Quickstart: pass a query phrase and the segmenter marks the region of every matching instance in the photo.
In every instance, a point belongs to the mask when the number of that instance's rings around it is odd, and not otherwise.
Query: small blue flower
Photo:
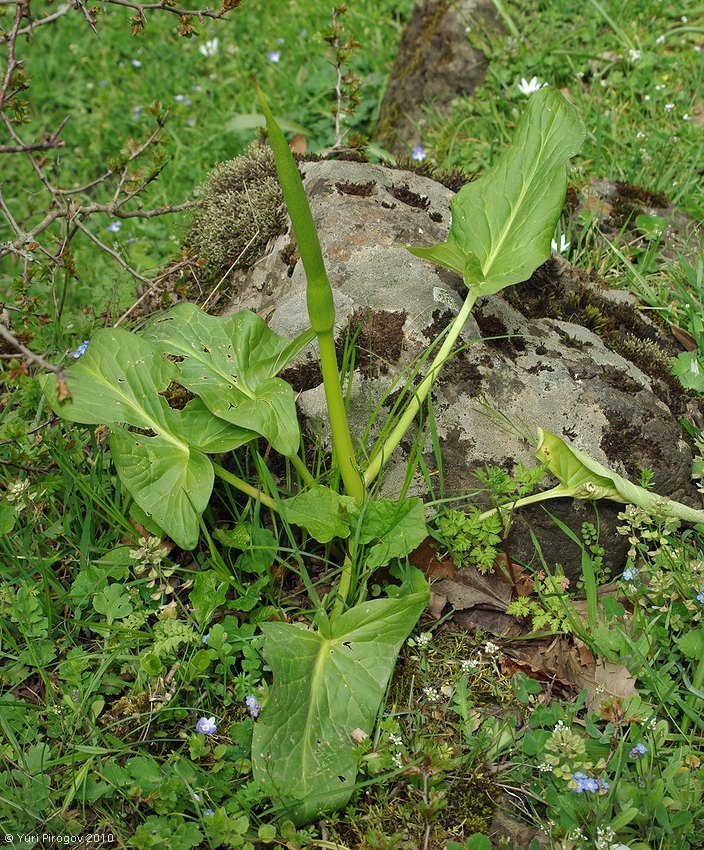
[[[198,793],[194,792],[193,793],[193,800],[197,802],[200,802],[200,798],[201,799]]]
[[[622,576],[623,580],[629,582],[638,580],[639,574],[637,569],[633,567],[629,567],[625,569]]]
[[[216,733],[217,729],[215,717],[206,718],[201,716],[196,725],[196,731],[197,731],[207,736],[210,736]]]
[[[262,708],[257,699],[255,695],[251,694],[246,697],[245,702],[249,711],[251,716],[255,718],[258,716]]]
[[[85,352],[89,344],[89,340],[84,340],[77,348],[75,351],[70,352],[70,356],[75,359],[79,359]]]
[[[131,64],[135,69],[139,69],[142,65],[141,61],[135,58],[134,58],[130,60]]]
[[[270,62],[277,63],[280,61],[281,56],[281,52],[278,50],[273,50],[268,53],[268,58]]]
[[[697,601],[699,601],[703,606],[704,604],[704,589],[698,593],[696,597]]]
[[[135,119],[139,119],[141,115],[142,111],[142,107],[140,106],[136,106],[133,110],[133,118]]]
[[[644,755],[649,751],[646,745],[642,743],[638,743],[636,746],[631,749],[631,755],[634,757],[639,757]]]
[[[119,232],[122,226],[122,221],[116,220],[109,223],[106,228],[109,233],[115,233]]]
[[[285,43],[285,39],[281,37],[280,37],[276,39],[276,43],[280,45],[282,45]]]
[[[414,147],[411,154],[411,159],[418,162],[422,162],[427,156],[427,152],[425,150],[422,146],[418,145],[419,146]]]
[[[207,645],[210,638],[210,631],[202,636],[202,643],[206,645]]]
[[[204,811],[204,815],[211,817],[213,817],[215,813],[214,812],[212,809],[209,808]]]
[[[572,778],[576,784],[572,791],[580,794],[586,792],[593,793],[599,789],[599,783],[594,779],[581,772],[577,772],[573,774]]]
[[[192,103],[190,99],[187,95],[181,94],[174,95],[174,100],[179,103],[182,103],[185,107],[189,107]]]
[[[603,779],[598,779],[597,781],[599,786],[602,790],[607,791],[610,789],[610,783]]]
[[[196,126],[196,119],[192,117],[189,117],[186,121],[187,126],[192,127]]]

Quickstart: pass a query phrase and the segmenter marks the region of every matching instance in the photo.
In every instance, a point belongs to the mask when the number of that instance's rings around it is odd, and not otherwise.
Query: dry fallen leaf
[[[465,610],[478,607],[501,612],[505,612],[512,599],[512,588],[507,584],[503,583],[496,574],[483,575],[473,567],[466,567],[457,571],[453,578],[447,578],[436,582],[433,586],[435,593],[444,596],[451,605],[457,610]]]
[[[293,153],[303,156],[307,151],[307,142],[306,137],[301,134],[295,134],[289,142],[289,146]]]

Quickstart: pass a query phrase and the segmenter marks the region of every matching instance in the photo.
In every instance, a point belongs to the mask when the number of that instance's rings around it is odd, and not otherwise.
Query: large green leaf
[[[650,513],[673,516],[692,523],[704,523],[704,512],[660,496],[632,483],[566,443],[556,435],[538,428],[538,446],[535,456],[545,463],[561,484],[550,492],[552,497],[565,496],[591,500],[605,498],[622,503],[630,503],[642,508]]]
[[[293,391],[284,380],[274,377],[312,338],[312,331],[292,341],[276,335],[260,317],[248,310],[227,316],[210,316],[195,305],[183,301],[149,327],[147,334],[166,353],[180,357],[181,384],[201,398],[211,412],[230,423],[260,433],[282,454],[291,455],[297,450],[300,438]]]
[[[183,549],[195,549],[200,533],[199,518],[207,506],[213,488],[214,474],[212,465],[205,455],[184,442],[179,442],[159,434],[153,437],[132,433],[121,427],[113,426],[110,441],[111,452],[120,479],[140,507]]]
[[[452,223],[447,242],[428,248],[410,248],[411,253],[452,269],[463,275],[466,285],[478,295],[488,295],[526,279],[550,256],[551,239],[562,208],[566,191],[566,161],[579,150],[585,135],[583,123],[575,110],[556,88],[545,87],[530,97],[510,145],[494,166],[479,179],[464,186],[452,201]]]
[[[183,411],[171,409],[162,394],[173,381],[180,381],[179,367],[165,358],[156,346],[144,338],[119,329],[102,329],[95,333],[85,353],[66,371],[66,381],[71,397],[59,402],[53,376],[44,377],[42,386],[54,411],[63,418],[86,424],[106,424],[112,428],[111,452],[119,476],[139,507],[182,548],[194,548],[199,537],[199,517],[208,502],[213,484],[213,472],[210,462],[194,444],[210,451],[220,451],[241,445],[255,435],[216,418],[197,401],[190,402]],[[153,433],[154,437],[133,433],[119,426],[124,424]]]
[[[370,733],[400,647],[414,626],[427,602],[428,595],[426,590],[398,598],[370,601],[347,611],[331,624],[325,620],[317,632],[300,624],[268,623],[261,626],[265,636],[263,654],[273,673],[273,683],[267,705],[255,725],[252,749],[254,777],[297,824],[311,821],[322,811],[333,810],[345,805],[353,792],[357,766],[352,735],[358,729]]]

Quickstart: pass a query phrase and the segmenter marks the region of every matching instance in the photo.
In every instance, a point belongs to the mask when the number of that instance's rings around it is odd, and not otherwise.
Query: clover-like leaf
[[[410,248],[411,253],[454,270],[463,275],[465,283],[478,296],[491,294],[528,278],[550,255],[552,235],[562,209],[566,192],[566,161],[579,150],[585,135],[584,125],[574,108],[556,88],[545,87],[529,98],[526,109],[519,122],[510,145],[492,168],[477,180],[466,184],[452,200],[452,223],[447,242],[428,248]]]
[[[346,804],[354,791],[357,766],[353,733],[360,729],[369,735],[400,647],[419,618],[428,598],[427,589],[397,598],[368,601],[344,613],[331,624],[323,619],[317,631],[302,625],[270,622],[260,626],[265,636],[263,654],[273,673],[273,683],[267,705],[255,725],[252,752],[254,778],[297,824],[308,822],[322,811],[334,810]]]
[[[149,327],[147,334],[164,352],[180,358],[180,383],[200,397],[211,412],[226,421],[264,436],[276,450],[285,455],[292,455],[298,448],[300,436],[292,388],[286,382],[274,376],[314,337],[311,331],[291,341],[275,334],[260,317],[248,310],[227,316],[210,316],[195,305],[183,301]]]

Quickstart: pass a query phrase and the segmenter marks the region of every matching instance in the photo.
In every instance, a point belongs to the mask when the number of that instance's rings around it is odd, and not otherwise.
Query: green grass
[[[622,520],[633,543],[628,565],[638,579],[618,578],[624,565],[614,565],[617,592],[602,596],[601,553],[590,546],[588,613],[546,581],[530,612],[545,629],[558,631],[580,616],[591,651],[637,679],[637,694],[595,711],[546,671],[541,682],[516,669],[511,641],[495,654],[480,632],[473,638],[436,631],[430,639],[415,637],[405,648],[374,739],[360,745],[359,792],[350,809],[304,831],[272,818],[266,799],[250,780],[249,747],[254,722],[244,702],[250,694],[265,702],[268,682],[257,623],[276,617],[297,618],[329,585],[337,554],[323,547],[300,554],[300,535],[222,486],[207,514],[203,546],[193,554],[165,548],[127,520],[129,504],[98,433],[51,426],[38,385],[7,362],[0,406],[0,601],[0,823],[12,833],[110,834],[103,847],[326,847],[421,847],[429,834],[439,849],[487,827],[486,795],[509,794],[527,817],[551,834],[551,850],[591,850],[609,827],[630,850],[698,850],[704,841],[701,705],[704,573],[701,534],[634,514]],[[172,110],[165,132],[166,170],[145,192],[145,206],[181,202],[201,183],[214,163],[241,153],[254,131],[228,131],[229,120],[258,110],[249,75],[256,74],[277,116],[305,127],[312,152],[332,145],[331,89],[335,79],[320,32],[330,21],[325,3],[245,2],[223,22],[204,22],[196,39],[177,38],[173,20],[153,13],[143,38],[131,38],[123,11],[109,6],[97,40],[77,13],[38,30],[25,52],[32,93],[29,130],[52,129],[69,112],[65,149],[47,159],[52,177],[66,187],[99,176],[128,137],[143,138],[151,126],[146,108],[155,99]],[[429,117],[424,145],[437,167],[487,168],[507,142],[525,100],[516,84],[535,75],[567,90],[585,118],[589,136],[572,174],[575,185],[597,175],[661,191],[697,220],[704,216],[702,106],[704,93],[702,4],[643,0],[590,2],[519,0],[500,4],[514,38],[474,28],[469,35],[490,60],[485,85],[471,97],[456,100],[450,119]],[[702,341],[703,265],[698,257],[668,256],[657,238],[634,253],[630,228],[610,247],[582,222],[564,221],[573,262],[637,293],[647,307]],[[87,336],[103,310],[114,316],[133,301],[134,282],[84,240],[76,243],[76,265],[61,322],[35,327],[40,344],[58,355]],[[351,65],[362,81],[361,104],[351,126],[365,132],[372,126],[409,3],[356,1],[345,18],[349,35],[362,44]],[[189,217],[126,221],[118,234],[107,234],[108,217],[93,218],[91,226],[143,271],[156,269],[179,250]],[[37,215],[42,201],[23,190],[36,184],[20,162],[1,187],[15,216]],[[52,281],[39,279],[30,288],[31,309],[53,318]],[[16,267],[1,261],[0,299],[14,303]],[[577,795],[571,777],[579,770],[610,783]],[[279,470],[266,484],[283,497],[295,486],[292,470]],[[197,718],[216,716],[219,734],[211,739],[194,731]],[[237,475],[254,478],[253,460],[238,459]],[[198,47],[217,36],[219,52],[204,57]],[[688,426],[704,455],[700,429]],[[323,474],[328,459],[316,452]],[[693,472],[704,476],[701,456]]]

